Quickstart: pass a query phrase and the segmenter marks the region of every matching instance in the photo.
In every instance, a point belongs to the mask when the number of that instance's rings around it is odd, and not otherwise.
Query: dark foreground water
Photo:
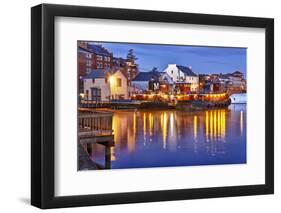
[[[116,145],[111,149],[111,168],[115,169],[120,168],[137,168],[199,165],[232,164],[239,164],[246,163],[246,104],[237,104],[231,105],[228,109],[210,110],[198,112],[186,112],[174,110],[148,110],[126,111],[118,111],[114,112],[113,122],[114,136]],[[104,163],[104,147],[100,145],[93,145],[93,151],[91,155],[93,160],[102,164]]]

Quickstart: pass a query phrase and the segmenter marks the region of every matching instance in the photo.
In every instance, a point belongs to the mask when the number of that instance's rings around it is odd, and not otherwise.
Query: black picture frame
[[[205,198],[215,198],[219,197],[270,194],[274,193],[274,20],[270,18],[263,18],[184,13],[123,9],[104,8],[100,7],[72,6],[46,4],[42,4],[31,8],[31,115],[31,204],[43,209],[50,208],[71,207],[97,205],[131,203],[175,200]],[[170,23],[194,24],[207,25],[230,26],[258,28],[264,28],[266,33],[265,63],[265,83],[266,87],[265,126],[265,184],[257,185],[235,186],[216,187],[212,188],[184,189],[156,191],[105,194],[64,196],[58,197],[54,196],[55,182],[54,160],[55,122],[55,107],[54,62],[55,58],[54,29],[55,17],[68,17],[93,18],[119,20],[125,20]]]

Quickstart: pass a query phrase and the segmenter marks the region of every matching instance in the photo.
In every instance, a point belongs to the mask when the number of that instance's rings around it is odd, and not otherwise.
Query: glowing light
[[[163,148],[166,149],[166,144],[167,130],[167,114],[168,113],[164,112],[163,119]]]
[[[213,111],[211,111],[210,116],[210,135],[212,141],[213,138]]]
[[[137,123],[136,121],[137,119],[136,112],[134,112],[133,117],[133,127],[132,132],[129,128],[127,131],[127,135],[128,139],[127,143],[128,151],[130,152],[134,152],[135,150],[136,136],[136,132],[137,126],[136,128]]]
[[[119,136],[119,131],[117,131],[118,129],[119,124],[120,126],[120,118],[117,116],[113,116],[112,121],[112,129],[114,133],[114,141],[118,141],[117,140]]]
[[[198,139],[197,138],[197,117],[195,114],[193,123],[194,135],[194,140]]]
[[[170,128],[171,136],[173,136],[174,130],[174,113],[171,113],[170,116]]]
[[[82,99],[84,99],[85,95],[84,93],[81,93],[79,94]]]
[[[150,99],[152,99],[154,96],[155,95],[149,94],[148,97]]]
[[[214,112],[214,138],[218,137],[217,136],[217,115],[215,110]]]
[[[221,137],[224,142],[225,136],[225,131],[226,127],[225,118],[225,110],[222,110],[221,113]]]
[[[143,126],[144,140],[144,144],[146,141],[146,113],[144,113],[143,116]]]
[[[221,120],[220,122],[221,118],[221,111],[218,111],[217,121],[218,129],[218,137],[221,138]]]
[[[209,139],[209,113],[210,112],[206,111],[205,119],[206,133],[206,140],[208,143]]]
[[[133,130],[135,134],[136,132],[136,125],[137,121],[136,123],[137,119],[136,112],[134,112],[133,117]]]
[[[149,130],[150,136],[152,136],[153,124],[153,118],[152,113],[149,113]]]
[[[112,84],[114,84],[114,80],[115,80],[113,76],[110,76],[109,79],[110,84],[114,85]]]

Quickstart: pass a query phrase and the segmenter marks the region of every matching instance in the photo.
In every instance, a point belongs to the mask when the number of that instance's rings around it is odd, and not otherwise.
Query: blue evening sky
[[[157,67],[159,71],[163,71],[167,66],[169,64],[176,64],[186,66],[191,66],[193,71],[198,74],[221,73],[226,73],[233,72],[237,70],[241,71],[246,78],[246,48],[220,47],[184,46],[170,45],[148,44],[122,43],[98,42],[111,52],[113,52],[114,57],[121,57],[125,58],[129,49],[134,49],[135,54],[138,58],[137,62],[141,71],[148,71],[155,67]]]

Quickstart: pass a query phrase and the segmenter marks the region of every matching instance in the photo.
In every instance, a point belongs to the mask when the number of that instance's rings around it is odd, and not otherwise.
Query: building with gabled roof
[[[167,73],[175,84],[185,84],[185,91],[193,92],[197,92],[199,87],[199,76],[192,71],[191,67],[183,66],[175,64],[168,64],[168,67],[163,71]]]
[[[111,100],[129,99],[128,92],[128,85],[126,76],[119,70],[112,71],[110,70],[103,70],[99,69],[97,70],[93,70],[89,73],[83,78],[84,88],[84,98],[86,101],[103,102]]]
[[[149,89],[149,82],[154,81],[159,81],[160,74],[159,72],[155,72],[152,71],[148,72],[139,72],[136,76],[131,82],[131,86],[136,90],[148,91]]]

